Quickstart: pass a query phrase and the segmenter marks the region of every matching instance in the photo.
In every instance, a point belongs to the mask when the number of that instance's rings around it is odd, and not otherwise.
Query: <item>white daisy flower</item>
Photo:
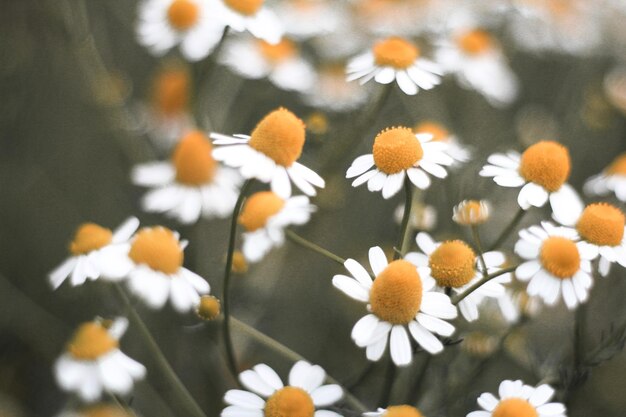
[[[385,408],[378,408],[377,411],[371,412],[366,412],[361,415],[364,417],[423,417],[423,414],[416,408],[412,406],[408,405],[396,405]]]
[[[132,389],[134,381],[145,378],[146,368],[120,351],[119,346],[119,340],[126,330],[128,323],[125,318],[118,318],[107,327],[104,322],[94,321],[81,324],[68,344],[66,350],[57,360],[54,367],[55,375],[58,384],[63,390],[76,393],[85,401],[94,401],[100,398],[103,391],[111,392],[115,394],[124,395],[128,394]]]
[[[460,240],[452,240],[436,243],[428,233],[420,232],[416,238],[417,245],[424,253],[413,252],[406,254],[405,259],[420,268],[420,276],[436,281],[436,289],[443,291],[447,288],[451,288],[454,293],[461,294],[483,278],[483,271],[480,259],[466,243]],[[504,295],[505,291],[503,284],[511,282],[511,274],[504,274],[489,281],[478,288],[459,302],[458,307],[464,318],[469,321],[475,321],[478,317],[478,305],[487,297],[498,298]],[[482,254],[487,268],[486,274],[491,274],[499,271],[507,259],[501,252],[493,251]]]
[[[266,41],[273,44],[278,43],[283,35],[284,31],[282,24],[274,12],[264,5],[265,0],[217,0],[215,14],[223,23],[235,31],[240,32],[248,31],[255,37]]]
[[[217,10],[214,2],[201,0],[144,0],[139,7],[137,34],[139,43],[146,47],[154,54],[158,56],[163,55],[178,43],[184,57],[191,61],[198,61],[208,56],[221,39],[225,24],[216,18]]]
[[[578,304],[586,301],[593,282],[591,274],[591,261],[598,253],[584,242],[576,242],[577,233],[574,229],[563,227],[557,227],[547,222],[542,222],[541,226],[532,226],[519,232],[520,239],[515,246],[515,252],[526,261],[518,266],[515,273],[518,279],[522,281],[530,281],[527,288],[528,295],[541,297],[546,304],[554,305],[562,294],[563,299],[569,309],[574,309]]]
[[[188,242],[184,241],[180,242],[178,234],[164,227],[158,226],[139,230],[131,242],[131,247],[128,255],[135,267],[130,271],[128,279],[128,286],[131,292],[141,299],[150,307],[156,309],[162,308],[169,298],[175,310],[182,313],[186,312],[197,306],[200,301],[200,295],[209,293],[211,287],[203,278],[182,266],[184,257],[183,251]]]
[[[555,390],[546,384],[535,387],[523,384],[521,380],[513,381],[509,380],[505,380],[500,383],[499,390],[499,399],[490,393],[484,393],[478,398],[477,402],[484,411],[475,411],[468,414],[467,417],[498,417],[502,416],[537,417],[565,417],[566,409],[563,404],[555,402],[547,402],[554,396]]]
[[[514,151],[510,151],[506,154],[497,153],[491,155],[488,159],[489,164],[485,165],[480,172],[480,176],[492,177],[495,183],[504,187],[521,187],[517,200],[520,207],[525,210],[532,206],[541,207],[549,201],[554,214],[556,220],[563,224],[571,224],[582,209],[583,203],[573,187],[566,183],[570,175],[571,163],[568,149],[559,143],[551,141],[541,141],[531,146],[521,155]]]
[[[271,44],[262,40],[241,37],[236,39],[232,39],[224,46],[224,52],[220,58],[221,62],[243,77],[250,79],[260,79],[266,77],[275,85],[281,89],[302,92],[312,87],[315,79],[315,72],[310,64],[302,57],[296,44],[284,36],[279,43]]]
[[[432,135],[432,141],[448,143],[448,147],[446,153],[452,157],[454,161],[454,165],[467,162],[471,159],[471,153],[467,147],[460,143],[456,135],[452,134],[446,127],[439,123],[428,121],[427,121],[416,124],[413,129],[414,134],[428,134]]]
[[[485,223],[488,219],[491,211],[491,206],[487,200],[464,200],[454,207],[452,220],[458,224],[469,226]]]
[[[618,199],[623,202],[626,202],[626,153],[622,153],[602,172],[588,179],[584,186],[584,190],[587,194],[594,195],[606,195],[613,192]]]
[[[400,37],[390,37],[375,43],[371,50],[350,60],[347,67],[347,81],[359,80],[360,84],[364,84],[372,79],[381,84],[389,84],[395,80],[402,91],[408,95],[416,95],[419,89],[430,90],[441,82],[442,71],[438,65],[432,61],[421,56],[420,50],[410,42]]]
[[[73,286],[82,285],[87,279],[95,280],[101,277],[106,280],[117,281],[125,277],[133,266],[126,257],[130,247],[129,239],[140,225],[138,219],[131,217],[114,231],[92,223],[84,223],[77,230],[72,241],[69,246],[71,256],[47,275],[53,288],[57,288],[70,276],[70,281]]]
[[[372,361],[378,361],[382,356],[390,338],[390,352],[393,362],[398,366],[407,366],[412,360],[412,347],[406,328],[418,344],[425,350],[432,354],[440,353],[443,349],[443,344],[433,333],[448,337],[455,331],[454,326],[441,319],[454,319],[457,315],[457,310],[447,295],[433,291],[436,282],[429,276],[428,268],[419,268],[405,260],[396,260],[389,263],[380,247],[374,247],[369,249],[369,262],[375,277],[374,281],[363,266],[353,259],[347,259],[344,265],[353,277],[338,274],[333,277],[333,285],[352,298],[367,303],[367,307],[370,312],[356,323],[352,331],[352,337],[358,347],[366,348],[366,357]]]
[[[251,195],[245,202],[238,220],[245,230],[243,234],[243,246],[242,251],[247,261],[256,262],[260,260],[268,253],[271,248],[282,245],[284,241],[284,228],[290,225],[301,225],[307,223],[316,207],[309,203],[308,196],[297,196],[285,199],[270,191],[262,191]]]
[[[435,207],[422,203],[419,198],[414,198],[412,202],[410,213],[409,224],[413,230],[421,230],[425,231],[432,230],[437,223],[437,211]],[[400,203],[394,212],[394,221],[399,225],[401,224],[404,215],[405,205]]]
[[[345,24],[348,17],[342,5],[328,0],[285,0],[280,3],[277,8],[277,13],[284,25],[287,34],[295,39],[304,40],[334,32],[342,25]]]
[[[291,180],[301,191],[310,196],[317,195],[314,186],[322,188],[326,185],[324,180],[315,172],[295,161],[300,157],[305,139],[305,126],[303,122],[287,109],[280,108],[265,116],[257,125],[250,136],[242,135],[229,136],[216,133],[210,134],[216,145],[225,145],[214,149],[213,154],[214,158],[228,165],[239,169],[242,176],[249,179],[255,178],[264,183],[271,183],[271,190],[283,198],[288,198],[291,194]]]
[[[351,83],[346,80],[345,73],[345,65],[341,64],[328,64],[317,68],[317,77],[311,88],[304,93],[303,97],[304,101],[313,106],[338,112],[352,110],[357,108],[366,102],[369,96],[369,91],[355,83]]]
[[[317,408],[330,406],[342,398],[344,390],[338,385],[334,384],[322,385],[326,376],[325,372],[319,365],[312,365],[305,361],[297,361],[291,369],[288,380],[288,386],[284,385],[280,377],[268,365],[259,364],[239,375],[240,382],[248,391],[235,389],[226,391],[224,401],[229,405],[221,413],[221,417],[274,417],[297,416],[326,417],[342,417],[338,413],[328,410],[321,410]]]
[[[212,157],[212,146],[205,134],[199,131],[193,131],[186,134],[175,148],[170,162],[152,162],[139,165],[133,168],[131,175],[134,184],[152,188],[142,199],[142,207],[145,211],[164,213],[168,216],[178,219],[181,223],[188,224],[196,222],[201,215],[206,218],[225,218],[231,214],[237,199],[242,179],[236,170],[222,167]]]
[[[432,135],[424,134],[414,134],[409,128],[403,127],[386,128],[378,134],[374,141],[372,154],[363,155],[355,159],[346,174],[346,178],[358,177],[351,183],[354,188],[366,182],[369,190],[373,192],[382,191],[383,198],[387,199],[399,192],[404,183],[405,175],[417,188],[424,189],[430,187],[431,181],[427,173],[439,178],[444,178],[448,175],[444,167],[453,164],[453,159],[446,153],[447,145],[442,142],[432,141]]]

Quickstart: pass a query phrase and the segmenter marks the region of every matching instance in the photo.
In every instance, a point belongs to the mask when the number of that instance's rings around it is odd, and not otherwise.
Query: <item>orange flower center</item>
[[[132,243],[129,256],[136,264],[145,264],[152,269],[167,274],[171,274],[175,273],[179,270],[183,263],[184,256],[177,237],[171,230],[163,227],[154,227],[152,228],[144,228],[137,233]]]
[[[167,16],[170,24],[176,29],[182,31],[189,29],[197,23],[200,11],[198,6],[195,1],[189,0],[173,0],[167,11]]]
[[[264,417],[312,417],[316,411],[311,396],[302,389],[296,387],[288,386],[278,390],[268,398],[265,405],[264,412]]]
[[[423,415],[414,407],[407,405],[400,405],[396,406],[391,406],[387,408],[385,413],[384,413],[383,417],[423,417]]]
[[[205,134],[199,131],[192,131],[184,136],[175,148],[172,158],[172,162],[176,170],[176,180],[180,183],[190,185],[201,185],[211,182],[214,177],[217,168],[217,164],[212,155],[212,146]]]
[[[68,344],[67,349],[70,354],[75,358],[81,360],[95,360],[105,354],[117,348],[119,344],[117,340],[110,336],[106,328],[100,324],[95,322],[88,322],[79,326],[73,337]]]
[[[387,128],[382,131],[376,136],[373,147],[373,155],[376,166],[381,171],[387,174],[393,174],[407,169],[413,166],[423,158],[423,150],[419,141],[409,128],[403,127]]]
[[[616,246],[621,243],[624,235],[625,217],[622,211],[618,208],[612,205],[605,203],[595,203],[587,206],[584,210],[576,226],[578,233],[587,241],[600,246]]]
[[[413,132],[417,134],[420,134],[424,133],[433,135],[432,140],[435,141],[446,141],[450,138],[450,133],[443,125],[433,122],[427,121],[418,124],[414,127]]]
[[[78,255],[85,254],[103,247],[111,243],[113,234],[111,230],[92,223],[85,223],[78,228],[75,234],[73,241],[70,243],[69,248],[70,252],[74,255]]]
[[[280,108],[265,116],[257,125],[251,134],[251,138],[248,143],[254,149],[264,154],[273,160],[278,164],[289,168],[301,155],[305,139],[305,126],[303,122],[287,109]]]
[[[199,317],[205,320],[212,320],[216,318],[220,314],[221,308],[220,301],[216,297],[209,295],[204,295],[200,298],[200,302],[197,308],[197,313]]]
[[[478,55],[486,52],[492,49],[494,44],[493,39],[489,33],[481,29],[476,29],[464,33],[457,38],[457,44],[462,51],[470,55]]]
[[[153,85],[153,102],[155,107],[161,112],[167,115],[173,115],[184,111],[188,106],[190,95],[190,81],[188,72],[183,69],[167,69],[158,74],[155,79]]]
[[[224,0],[225,4],[232,9],[244,15],[250,16],[255,14],[264,4],[264,0]]]
[[[285,201],[270,191],[262,191],[254,194],[247,199],[238,220],[239,222],[247,231],[252,232],[265,226],[269,218],[279,212],[284,207]]]
[[[283,61],[296,55],[298,50],[295,44],[290,40],[283,37],[279,43],[275,44],[271,44],[265,41],[261,40],[257,41],[262,55],[268,60],[274,63],[278,63]]]
[[[388,66],[397,69],[405,69],[411,66],[419,56],[420,52],[418,48],[409,42],[399,37],[391,37],[378,42],[372,48],[376,65],[381,66]]]
[[[609,166],[605,171],[610,175],[619,175],[626,176],[626,152],[617,157]]]
[[[494,417],[538,417],[538,413],[534,407],[526,400],[519,398],[507,398],[509,399],[500,400],[492,415]]]
[[[467,284],[475,276],[475,270],[474,266],[475,260],[475,255],[472,249],[464,242],[460,240],[445,241],[429,256],[429,264],[432,276],[440,287],[450,287],[457,288]]]
[[[128,412],[120,407],[106,404],[101,404],[86,408],[81,410],[79,414],[82,417],[131,417],[132,415]]]
[[[569,177],[571,165],[568,149],[564,146],[556,142],[550,141],[541,141],[529,147],[522,155],[519,171],[521,175],[525,180],[538,184],[548,191],[553,192],[557,191]]]
[[[569,239],[562,237],[549,237],[542,244],[539,258],[544,269],[560,279],[570,279],[580,268],[580,255],[575,243]]]
[[[376,277],[370,290],[370,303],[372,312],[380,319],[393,324],[407,324],[415,318],[420,309],[422,297],[422,282],[415,266],[407,261],[401,260],[397,260],[392,262]]]
[[[464,225],[475,225],[483,223],[487,221],[489,216],[489,209],[487,203],[483,201],[471,200],[466,200],[459,204],[454,210],[453,220],[458,223]]]

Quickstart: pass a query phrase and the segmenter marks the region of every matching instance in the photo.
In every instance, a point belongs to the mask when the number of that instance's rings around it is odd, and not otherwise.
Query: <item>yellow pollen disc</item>
[[[103,247],[112,242],[112,230],[105,228],[93,223],[84,223],[76,231],[73,241],[69,244],[69,249],[72,254],[75,255],[85,254]]]
[[[152,228],[144,228],[137,233],[132,243],[129,256],[136,264],[145,264],[154,270],[169,274],[176,273],[182,265],[184,256],[177,237],[171,230],[163,227],[154,227]]]
[[[450,287],[457,288],[467,284],[475,275],[475,255],[473,251],[467,244],[460,240],[444,241],[429,257],[429,264],[432,276],[440,287]]]
[[[197,23],[199,16],[199,7],[193,0],[173,0],[167,11],[168,22],[176,29],[181,31],[189,29]]]
[[[488,51],[493,48],[494,41],[489,33],[480,29],[475,29],[463,34],[457,38],[457,43],[460,49],[464,52],[471,55],[478,55]]]
[[[178,69],[166,69],[157,75],[153,83],[153,87],[152,98],[154,106],[161,112],[167,115],[171,115],[179,113],[185,110],[188,106],[190,95],[190,83],[189,74],[186,70],[177,68]]]
[[[204,295],[200,298],[200,302],[198,306],[196,311],[199,317],[205,320],[212,320],[216,318],[220,314],[221,308],[220,301],[216,297],[209,295]]]
[[[373,148],[373,155],[376,166],[381,171],[387,174],[393,174],[407,169],[413,166],[423,158],[423,150],[419,141],[408,127],[394,127],[382,131],[375,137]]]
[[[118,341],[109,335],[108,330],[98,323],[94,322],[89,322],[81,324],[68,344],[67,349],[70,354],[75,358],[81,360],[94,360],[119,347]]]
[[[415,407],[407,405],[399,405],[397,406],[392,406],[388,407],[382,417],[424,417]]]
[[[283,37],[279,43],[275,44],[271,44],[265,41],[261,40],[257,41],[262,55],[268,60],[272,62],[277,63],[281,62],[296,55],[298,50],[295,44],[290,40]]]
[[[249,233],[265,226],[269,218],[279,212],[283,207],[285,203],[283,199],[279,197],[274,193],[270,191],[262,191],[254,194],[247,199],[244,205],[238,221]]]
[[[224,0],[225,4],[232,9],[244,15],[250,16],[255,14],[264,4],[264,0]]]
[[[618,156],[606,169],[606,173],[610,175],[619,175],[626,176],[626,153],[625,153]]]
[[[376,277],[370,290],[370,303],[372,312],[380,319],[393,324],[407,324],[413,320],[419,311],[421,305],[422,295],[422,282],[415,266],[407,261],[401,260],[397,260],[392,262]]]
[[[540,252],[539,258],[544,269],[560,279],[570,279],[580,268],[580,255],[575,243],[569,239],[562,237],[549,237],[543,243]]]
[[[313,417],[315,409],[311,396],[302,389],[296,387],[288,386],[274,392],[268,399],[265,404],[264,413],[264,417]]]
[[[80,410],[79,417],[131,417],[132,415],[130,413],[116,405],[116,406],[105,404],[101,404]]]
[[[553,192],[557,191],[569,177],[571,165],[568,148],[556,142],[550,141],[541,141],[529,147],[522,155],[519,170],[520,174],[526,180],[538,184],[548,191]]]
[[[283,108],[279,108],[265,116],[257,125],[251,134],[251,138],[248,143],[252,148],[264,154],[276,162],[276,163],[285,167],[289,167],[298,159],[301,154],[305,139],[305,126],[302,120],[296,117],[293,113],[288,110]]]
[[[405,69],[413,65],[415,61],[419,56],[420,52],[418,48],[406,40],[399,37],[390,37],[386,39],[378,42],[372,48],[376,66],[388,66],[397,69]]]
[[[621,243],[624,235],[625,217],[623,212],[618,208],[612,205],[605,203],[595,203],[587,206],[584,210],[576,226],[578,233],[587,241],[600,246],[616,246]]]
[[[425,133],[433,135],[432,141],[446,141],[449,139],[450,135],[449,131],[442,125],[434,122],[427,121],[418,124],[414,127],[413,132],[417,134]]]
[[[235,251],[233,254],[232,268],[232,272],[239,274],[241,274],[246,273],[248,269],[248,265],[246,261],[245,257],[241,251]]]
[[[192,131],[184,136],[175,148],[172,158],[172,162],[176,170],[176,180],[180,183],[191,185],[201,185],[211,182],[215,174],[218,165],[212,156],[212,146],[205,134],[199,131]]]
[[[492,417],[538,417],[539,415],[536,409],[526,400],[519,398],[507,398],[509,399],[500,400],[497,406],[493,412]]]
[[[464,225],[474,225],[481,224],[487,221],[489,217],[489,211],[487,203],[475,200],[465,200],[456,207],[454,209],[454,213],[453,220],[458,223]]]

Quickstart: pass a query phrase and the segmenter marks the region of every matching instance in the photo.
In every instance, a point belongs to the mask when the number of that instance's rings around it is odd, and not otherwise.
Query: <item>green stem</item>
[[[394,260],[401,258],[406,252],[408,247],[410,231],[410,227],[409,227],[412,205],[412,195],[413,187],[407,175],[404,180],[405,202],[404,210],[400,232],[394,255]]]
[[[519,208],[515,216],[507,226],[502,232],[496,240],[494,244],[487,250],[491,251],[500,247],[504,243],[511,233],[517,226],[523,218],[528,211],[520,208]]]
[[[486,263],[484,259],[484,254],[479,233],[477,226],[472,224],[471,228],[473,239],[479,254],[479,261],[481,265],[483,278],[488,275],[488,271]]]
[[[286,236],[292,241],[304,247],[314,251],[332,260],[343,265],[346,260],[342,258],[314,243],[300,236],[291,230],[287,229],[286,232]]]
[[[579,369],[584,363],[585,356],[584,349],[584,338],[586,333],[587,303],[583,303],[578,306],[575,312],[574,345],[574,368]]]
[[[411,389],[408,391],[407,396],[406,404],[412,405],[416,404],[419,400],[419,394],[421,390],[423,381],[426,374],[426,371],[429,366],[433,356],[429,354],[427,354],[426,358],[425,358],[415,379]]]
[[[487,275],[482,279],[470,287],[465,291],[457,296],[452,302],[455,306],[466,297],[476,290],[489,281],[498,277],[504,274],[512,272],[517,268],[517,266],[513,266],[498,271],[491,274]]]

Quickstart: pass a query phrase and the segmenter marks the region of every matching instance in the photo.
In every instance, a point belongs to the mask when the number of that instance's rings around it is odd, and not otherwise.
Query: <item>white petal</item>
[[[238,406],[245,408],[254,409],[263,409],[265,405],[265,401],[260,397],[253,393],[242,390],[232,389],[227,391],[224,397],[224,401],[228,404]]]
[[[555,392],[550,386],[546,384],[542,384],[535,389],[533,393],[529,398],[529,402],[534,406],[537,407],[545,403],[551,399]]]
[[[311,392],[322,384],[326,376],[325,372],[319,365],[312,365],[304,361],[298,361],[292,368],[289,375],[289,384],[292,386],[296,386],[301,388],[308,392]]]
[[[404,326],[400,325],[395,325],[392,329],[390,339],[390,351],[393,362],[398,366],[404,366],[409,364],[412,359],[412,350],[409,338]]]
[[[332,280],[333,285],[340,290],[350,297],[356,300],[360,301],[365,302],[369,301],[369,290],[363,286],[353,278],[342,275],[335,275]]]
[[[387,178],[387,174],[384,173],[380,171],[376,171],[376,174],[369,179],[367,184],[368,188],[368,190],[372,192],[376,192],[382,190]]]
[[[265,380],[260,377],[258,373],[252,370],[246,370],[239,375],[239,379],[243,386],[251,391],[252,391],[265,397],[268,397],[272,395],[276,389],[269,385]]]
[[[264,414],[261,408],[257,410],[244,408],[237,406],[229,406],[222,410],[220,417],[263,417]]]
[[[555,416],[562,415],[566,412],[565,406],[561,403],[548,403],[537,407],[537,411],[538,411],[541,417]]]
[[[418,313],[416,318],[418,322],[428,330],[432,332],[446,337],[451,335],[454,333],[455,329],[453,325],[445,321],[438,318],[421,313]]]
[[[373,361],[379,361],[382,356],[386,348],[387,342],[387,337],[382,337],[375,342],[367,346],[366,351],[366,356],[368,360]]]
[[[493,411],[497,406],[499,401],[496,398],[493,394],[489,393],[482,393],[477,400],[478,404],[485,410],[489,411]]]
[[[387,267],[388,263],[387,259],[382,249],[379,246],[370,248],[368,254],[370,265],[375,275],[377,276]]]
[[[396,73],[396,81],[398,85],[403,92],[408,95],[413,95],[417,94],[418,90],[417,86],[405,71],[400,71]]]
[[[117,243],[124,242],[130,239],[130,238],[135,232],[139,226],[139,220],[135,217],[129,217],[124,223],[114,230],[112,240],[113,243]]]
[[[431,333],[425,328],[416,322],[412,320],[409,324],[409,330],[411,334],[416,341],[423,349],[432,354],[440,353],[443,349],[443,344]]]
[[[364,173],[370,169],[374,164],[373,154],[367,154],[358,157],[353,161],[351,165],[346,174],[346,178],[352,178],[360,175]]]
[[[357,321],[352,330],[351,335],[352,338],[359,347],[365,347],[371,339],[380,321],[374,314],[368,314]]]
[[[583,211],[584,205],[582,200],[572,186],[566,183],[562,185],[559,190],[550,194],[550,202],[553,213],[553,218],[563,225],[572,226],[576,223]]]
[[[398,193],[402,187],[404,182],[405,175],[404,170],[395,174],[388,175],[382,190],[382,195],[384,199],[388,199]]]
[[[370,288],[373,282],[371,277],[365,268],[359,263],[353,259],[348,259],[344,262],[344,266],[360,284],[367,288]]]
[[[53,289],[57,289],[65,280],[75,267],[77,263],[77,257],[70,257],[63,262],[59,266],[49,273],[49,280],[53,288]]]
[[[340,400],[343,395],[343,391],[341,387],[335,384],[325,385],[318,388],[311,392],[311,397],[315,406],[320,407],[328,406]]]
[[[421,189],[426,189],[430,186],[431,182],[430,178],[425,174],[425,172],[420,169],[414,168],[410,168],[407,170],[407,174],[412,183],[417,187]]]
[[[389,67],[384,67],[378,72],[374,78],[376,82],[380,83],[381,84],[388,84],[395,80],[395,76],[396,74],[394,69]]]
[[[529,280],[532,277],[540,270],[541,264],[537,261],[534,260],[523,263],[516,268],[515,273],[518,279],[525,281]]]
[[[443,319],[452,319],[457,317],[457,309],[451,302],[449,297],[445,294],[432,292],[428,292],[423,294],[422,302],[420,310],[425,313]]]
[[[266,383],[272,387],[277,390],[283,388],[283,384],[282,381],[276,372],[272,368],[265,364],[259,364],[253,367],[253,368],[258,374]]]

